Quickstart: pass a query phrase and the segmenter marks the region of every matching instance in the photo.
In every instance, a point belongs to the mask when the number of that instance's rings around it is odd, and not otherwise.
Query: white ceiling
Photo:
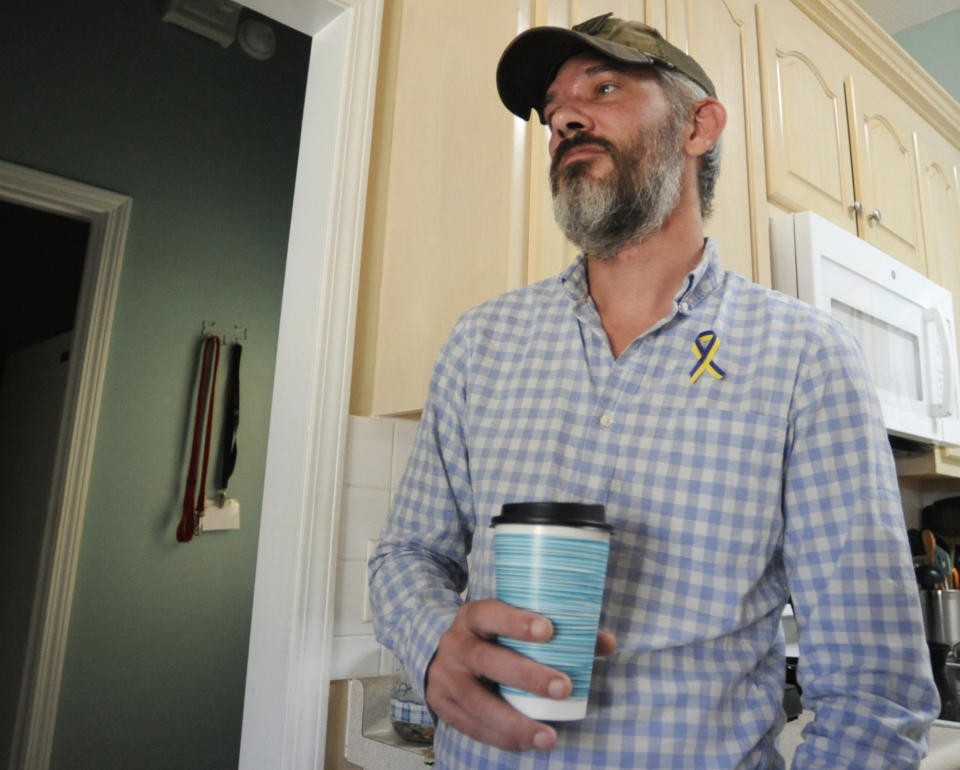
[[[914,26],[931,20],[951,11],[960,10],[960,0],[857,0],[860,6],[883,28],[892,35]]]

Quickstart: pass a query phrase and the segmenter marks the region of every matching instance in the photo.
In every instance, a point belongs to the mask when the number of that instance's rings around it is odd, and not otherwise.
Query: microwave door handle
[[[924,309],[924,320],[932,321],[937,330],[937,336],[940,344],[943,378],[943,402],[932,402],[931,410],[934,417],[947,417],[953,415],[953,405],[955,401],[954,391],[955,385],[953,368],[950,364],[951,358],[951,341],[946,318],[942,310],[936,306]]]

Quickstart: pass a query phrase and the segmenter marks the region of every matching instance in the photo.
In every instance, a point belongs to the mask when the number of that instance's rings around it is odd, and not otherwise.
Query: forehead
[[[623,63],[596,53],[582,53],[568,59],[561,65],[545,93],[544,106],[550,103],[557,91],[563,87],[570,86],[581,80],[588,80],[592,78],[613,72],[622,73],[628,77],[638,80],[656,78],[653,65]]]
[[[582,74],[588,70],[601,70],[605,69],[616,70],[627,70],[627,65],[595,52],[585,52],[573,56],[565,60],[558,69],[553,82],[563,77],[568,77],[572,75]]]

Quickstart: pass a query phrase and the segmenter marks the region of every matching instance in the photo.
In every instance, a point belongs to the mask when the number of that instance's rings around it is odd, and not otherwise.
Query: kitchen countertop
[[[349,680],[345,748],[345,756],[351,762],[369,770],[421,770],[432,763],[432,746],[407,742],[400,738],[393,729],[389,715],[389,708],[392,679],[391,675]]]

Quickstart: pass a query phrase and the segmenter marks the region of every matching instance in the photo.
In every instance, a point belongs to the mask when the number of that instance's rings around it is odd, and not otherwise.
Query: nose
[[[551,155],[560,142],[582,131],[591,131],[593,127],[593,121],[590,117],[588,112],[581,107],[576,101],[571,99],[564,102],[554,109],[551,114],[549,124],[551,135],[549,147]]]

